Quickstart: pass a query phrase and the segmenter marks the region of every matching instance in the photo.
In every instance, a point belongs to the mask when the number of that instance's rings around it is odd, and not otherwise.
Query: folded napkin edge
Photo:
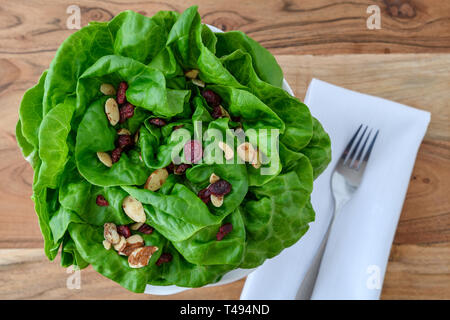
[[[422,113],[426,118],[423,119],[429,123],[431,119],[431,112],[429,111],[406,105],[402,103],[369,94],[360,92],[343,87],[313,77],[308,87],[307,91],[305,95],[304,102],[308,105],[311,93],[311,92],[318,84],[322,84],[330,86],[335,89],[344,90],[348,91],[349,93],[363,95],[371,99],[378,100],[388,103],[394,104],[400,107],[409,109],[409,111],[413,111],[418,113]]]

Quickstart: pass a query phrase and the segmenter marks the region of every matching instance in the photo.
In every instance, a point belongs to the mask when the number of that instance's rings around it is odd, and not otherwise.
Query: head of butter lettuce
[[[143,292],[147,284],[198,287],[219,281],[224,274],[236,268],[254,268],[296,242],[304,235],[315,216],[310,200],[314,180],[330,163],[330,139],[318,121],[312,117],[308,107],[282,89],[283,73],[273,56],[258,43],[239,31],[213,33],[202,22],[195,6],[182,13],[162,11],[149,18],[132,11],[124,11],[108,22],[94,22],[69,36],[59,48],[48,70],[44,71],[38,83],[25,93],[21,102],[16,130],[17,141],[25,157],[34,168],[33,199],[45,245],[45,254],[52,261],[60,250],[62,266],[93,267],[96,271],[134,292]],[[143,187],[149,175],[156,170],[170,165],[170,136],[174,125],[182,125],[193,132],[193,121],[203,121],[203,127],[212,127],[224,130],[236,125],[230,118],[238,120],[244,129],[279,129],[279,170],[270,176],[261,176],[251,164],[195,164],[182,175],[170,174],[159,191],[151,191]],[[143,268],[131,268],[126,257],[104,247],[104,224],[131,225],[134,221],[123,211],[122,202],[128,195],[142,202],[147,222],[154,230],[151,234],[140,234],[146,245],[159,248]],[[99,89],[104,82],[117,87],[122,80],[129,83],[125,98],[135,106],[133,117],[113,128],[107,121],[104,110],[106,97]],[[133,135],[139,132],[137,143],[111,167],[103,166],[96,156],[96,151],[112,151],[118,128],[125,128]],[[221,208],[206,204],[196,194],[207,185],[212,172],[231,184],[231,193],[225,196]],[[230,117],[215,118],[211,116],[212,110],[200,92],[209,88],[219,94]],[[189,70],[199,70],[198,77],[206,88],[195,86],[184,74]],[[221,226],[230,222],[233,228],[220,242],[216,238]],[[167,126],[157,127],[149,125],[148,120],[156,117],[164,120]],[[156,263],[162,254],[171,254],[171,261],[164,263]],[[99,206],[96,202],[97,195],[103,195],[109,206]]]

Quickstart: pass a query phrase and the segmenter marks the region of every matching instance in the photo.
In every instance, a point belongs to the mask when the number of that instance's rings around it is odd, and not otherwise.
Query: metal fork
[[[331,187],[335,205],[333,214],[325,235],[318,250],[297,294],[297,299],[310,299],[320,264],[326,245],[330,231],[337,213],[351,198],[356,191],[360,184],[368,161],[376,140],[380,131],[378,129],[371,139],[373,129],[367,133],[368,128],[366,125],[360,135],[363,125],[361,124],[347,145],[338,162],[332,174],[331,181]]]

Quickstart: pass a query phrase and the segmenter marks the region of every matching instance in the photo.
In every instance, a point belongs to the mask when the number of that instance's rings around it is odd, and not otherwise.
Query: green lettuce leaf
[[[209,179],[212,173],[214,173],[231,184],[232,185],[231,192],[224,197],[224,201],[222,206],[217,208],[209,204],[208,207],[210,212],[219,217],[224,216],[234,211],[239,206],[248,190],[248,184],[246,167],[242,164],[229,164],[225,165],[213,164],[199,164],[187,170],[186,177],[193,185],[191,186],[196,193],[209,185]]]
[[[43,117],[43,108],[42,104],[44,92],[44,85],[47,74],[47,71],[44,71],[39,80],[38,84],[28,90],[23,96],[19,110],[19,117],[21,125],[21,131],[22,135],[31,146],[35,149],[39,149],[39,141],[38,136],[39,130]]]
[[[166,44],[171,47],[174,51],[184,69],[197,69],[200,71],[199,78],[206,82],[211,83],[233,86],[238,88],[242,87],[226,69],[222,65],[220,61],[210,49],[214,48],[215,41],[210,32],[201,32],[204,30],[201,23],[201,19],[196,6],[192,6],[182,13],[180,17],[174,25],[169,34]],[[206,46],[204,43],[201,35],[206,36]]]
[[[309,144],[303,149],[300,151],[304,154],[309,158],[314,170],[314,179],[318,177],[326,168],[331,161],[331,142],[330,138],[323,128],[319,121],[313,117],[313,135],[311,140]]]
[[[147,223],[152,226],[169,240],[174,241],[181,241],[188,238],[205,226],[216,224],[222,220],[222,217],[214,215],[209,211],[207,206],[201,201],[199,197],[185,186],[176,182],[168,194],[164,194],[144,189],[139,189],[134,187],[122,186],[123,189],[136,199],[144,204],[144,209],[147,215]]]
[[[149,18],[132,11],[126,11],[120,14],[123,15],[120,27],[116,33],[114,44],[114,54],[117,55],[131,58],[137,61],[147,64],[164,48],[167,35],[164,27],[166,26],[160,24],[166,19],[157,21],[153,18]],[[148,45],[141,45],[145,43]]]
[[[52,108],[61,103],[66,99],[67,95],[75,92],[78,80],[85,70],[102,57],[114,53],[113,49],[114,41],[110,30],[107,23],[96,23],[87,26],[69,36],[59,48],[55,56],[50,65],[45,82],[45,90],[43,100],[43,115],[49,112]]]
[[[237,50],[231,54],[222,58],[223,63],[234,76],[264,103],[268,106],[282,119],[286,126],[286,130],[281,136],[281,141],[293,150],[298,151],[307,145],[311,139],[313,132],[313,125],[311,116],[308,107],[297,99],[284,90],[260,80],[252,66],[252,59],[250,55],[240,50]]]
[[[109,123],[104,111],[104,106],[107,96],[98,100],[89,106],[79,126],[76,139],[75,156],[77,167],[82,176],[90,183],[101,186],[138,185],[143,185],[151,172],[139,159],[133,156],[134,151],[130,151],[128,155],[124,152],[119,161],[109,168],[99,161],[97,156],[97,152],[106,152],[114,149],[117,132]]]
[[[267,258],[273,257],[280,253],[283,249],[292,245],[309,229],[308,223],[314,221],[314,212],[309,202],[309,196],[312,190],[313,179],[312,168],[307,157],[302,156],[297,163],[296,170],[281,174],[261,187],[252,187],[249,192],[255,200],[250,200],[245,203],[243,216],[246,229],[247,241],[246,254],[241,267],[246,268],[252,268],[258,266]]]
[[[283,81],[283,74],[281,69],[274,57],[271,53],[257,42],[240,31],[229,31],[231,32],[219,33],[216,34],[217,40],[217,56],[220,57],[227,55],[237,50],[241,50],[248,53],[251,57],[253,66],[261,80],[281,89]]]
[[[224,219],[221,223],[203,228],[191,237],[183,241],[173,241],[172,243],[185,259],[191,263],[205,265],[218,265],[222,264],[231,265],[239,265],[243,259],[245,247],[245,238],[246,236],[244,223],[239,209],[236,209]],[[220,228],[223,223],[231,223],[234,229],[221,241],[216,241],[216,235]]]
[[[190,263],[170,244],[163,250],[172,255],[172,261],[169,263],[162,264],[159,268],[157,276],[153,277],[149,282],[149,284],[158,285],[169,285],[171,284],[183,287],[192,287],[190,288],[200,287],[210,283],[214,283],[220,280],[225,273],[235,268],[233,265],[220,264],[216,265],[203,265]]]
[[[109,83],[117,85],[121,81],[125,81],[129,84],[126,97],[128,101],[134,105],[148,110],[159,116],[166,117],[170,117],[182,112],[185,99],[189,92],[184,90],[166,90],[166,84],[164,76],[162,72],[147,66],[135,60],[120,56],[110,55],[101,58],[81,75],[79,85],[77,89],[77,112],[83,114],[85,105],[89,101],[100,98],[101,94],[99,88],[102,83]]]
[[[69,150],[69,145],[67,141],[69,137],[69,133],[71,129],[71,122],[73,113],[75,109],[75,100],[67,98],[65,102],[58,105],[47,113],[40,126],[39,133],[39,156],[42,161],[37,179],[34,184],[35,189],[42,187],[56,188],[59,182],[60,175],[62,174],[65,165],[68,160]]]
[[[159,257],[160,253],[155,254],[151,257],[150,262],[146,267],[134,269],[128,265],[127,257],[119,255],[113,250],[105,250],[102,243],[103,239],[103,228],[92,226],[88,224],[72,223],[68,226],[70,235],[73,240],[80,255],[86,262],[90,263],[95,270],[106,277],[115,281],[127,289],[134,292],[143,292],[148,281],[149,272],[152,268],[156,268],[155,263]],[[155,246],[162,248],[164,244],[164,239],[155,233],[151,238],[147,237],[145,244]]]

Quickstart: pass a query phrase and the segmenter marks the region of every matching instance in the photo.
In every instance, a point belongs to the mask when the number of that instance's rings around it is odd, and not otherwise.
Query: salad
[[[224,274],[236,268],[254,268],[296,242],[304,235],[315,216],[310,200],[314,179],[327,167],[331,157],[329,137],[317,119],[312,117],[307,106],[282,89],[283,74],[274,57],[258,43],[239,31],[215,33],[203,24],[195,6],[183,12],[161,11],[150,18],[131,11],[124,11],[108,22],[92,22],[66,39],[59,48],[48,70],[44,71],[38,83],[24,94],[20,107],[16,133],[18,144],[34,170],[33,199],[45,245],[45,254],[52,261],[60,250],[62,267],[75,266],[81,269],[91,265],[98,272],[134,292],[143,292],[147,284],[198,287],[219,281]]]

